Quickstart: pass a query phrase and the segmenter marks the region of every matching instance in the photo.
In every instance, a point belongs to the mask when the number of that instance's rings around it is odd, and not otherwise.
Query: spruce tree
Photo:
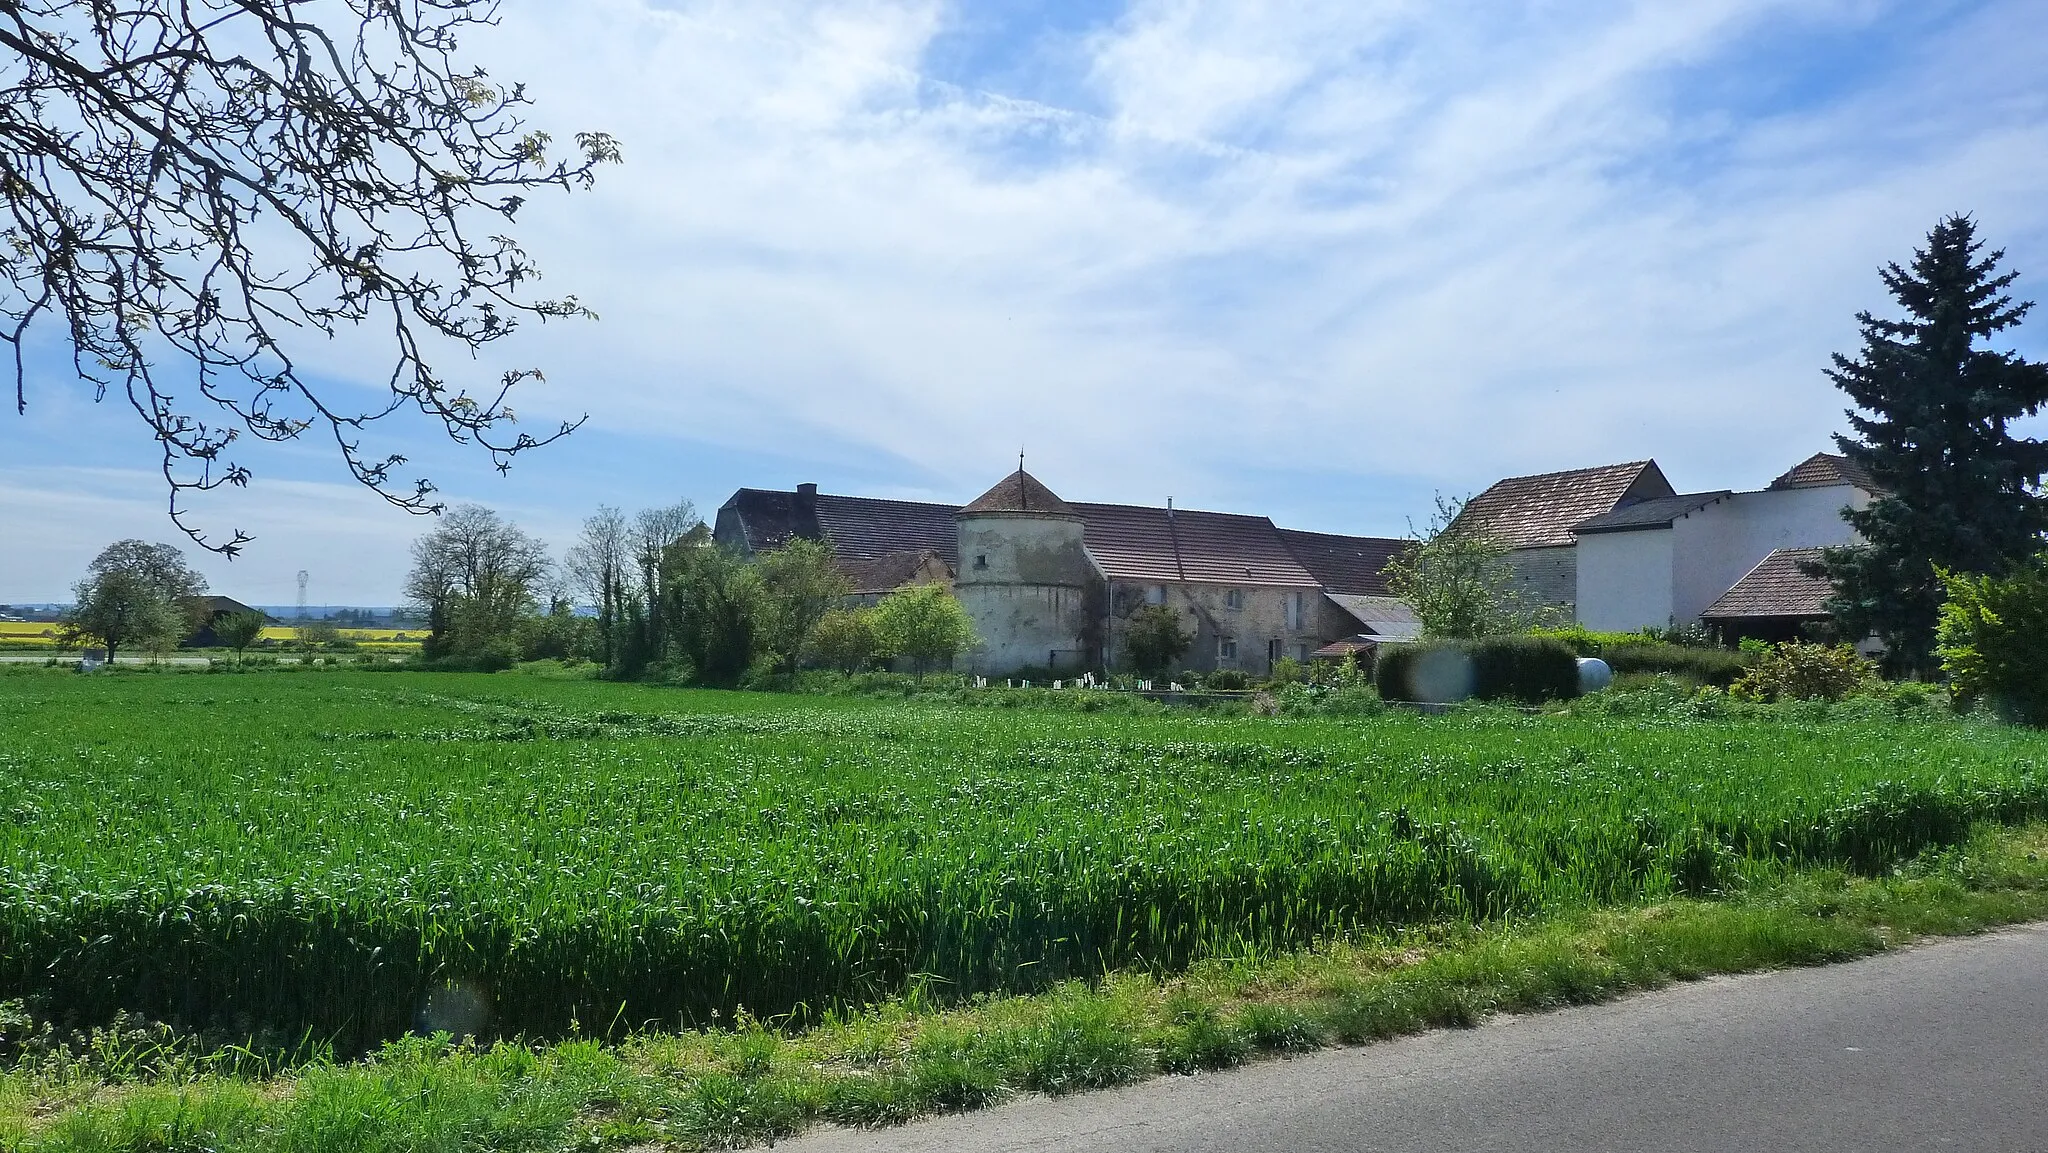
[[[2006,292],[2018,273],[1997,271],[2004,251],[1978,259],[1982,246],[1971,218],[1957,214],[1940,222],[1906,269],[1893,262],[1880,271],[1885,286],[1908,315],[1898,322],[1858,313],[1864,347],[1854,361],[1837,353],[1828,375],[1856,404],[1847,414],[1855,436],[1835,436],[1843,453],[1866,469],[1880,493],[1866,509],[1844,511],[1864,543],[1825,551],[1817,570],[1836,586],[1829,610],[1845,636],[1879,635],[1895,672],[1930,672],[1942,589],[1936,572],[1997,573],[2040,550],[2048,512],[2039,484],[2048,467],[2048,445],[2012,434],[2011,423],[2048,405],[2048,366],[1979,346],[2022,321],[2032,302],[2015,303]]]

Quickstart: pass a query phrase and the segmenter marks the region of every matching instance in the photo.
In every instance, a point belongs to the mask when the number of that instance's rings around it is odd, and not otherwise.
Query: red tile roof
[[[1677,495],[1653,460],[1504,479],[1469,500],[1452,526],[1454,531],[1482,536],[1505,548],[1558,547],[1574,544],[1573,527],[1631,502]]]
[[[1071,506],[1084,522],[1086,547],[1111,579],[1144,582],[1186,582],[1320,588],[1320,583],[1290,552],[1273,523],[1266,517],[1121,505],[1076,503]]]
[[[1823,550],[1817,548],[1778,549],[1768,555],[1701,614],[1703,619],[1714,620],[1778,617],[1811,618],[1827,616],[1825,602],[1833,590],[1830,582],[1823,578],[1806,575],[1801,566],[1818,560]]]
[[[988,514],[1028,514],[1052,517],[1073,515],[1073,510],[1046,486],[1020,468],[960,510],[957,515],[961,517]]]
[[[1393,538],[1355,537],[1296,530],[1278,529],[1280,537],[1303,567],[1307,569],[1327,592],[1352,594],[1381,595],[1389,592],[1384,572],[1387,562],[1412,546],[1413,542]]]
[[[1769,490],[1843,486],[1853,486],[1875,494],[1878,490],[1868,471],[1861,465],[1845,456],[1823,453],[1816,453],[1776,479],[1768,486]]]
[[[738,489],[718,512],[717,537],[723,544],[757,553],[780,548],[793,538],[830,539],[843,568],[856,583],[880,585],[906,558],[929,551],[957,572],[959,565],[956,517],[966,511],[1037,511],[1043,506],[1082,519],[1086,548],[1111,579],[1150,583],[1196,583],[1293,587],[1375,595],[1387,591],[1381,573],[1387,557],[1407,544],[1398,540],[1280,530],[1266,517],[1138,506],[1065,502],[1027,474],[1014,474],[968,507],[802,492]]]

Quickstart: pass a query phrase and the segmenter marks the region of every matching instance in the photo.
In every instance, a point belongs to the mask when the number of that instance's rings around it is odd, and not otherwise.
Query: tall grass
[[[1605,719],[1391,716],[1358,723],[1074,714],[665,691],[610,684],[338,673],[324,678],[12,678],[0,683],[0,992],[79,1025],[127,1010],[187,1028],[311,1035],[348,1053],[415,1029],[550,1036],[807,1012],[918,990],[937,999],[1038,988],[1115,969],[1175,970],[1207,955],[1277,951],[1367,924],[1505,918],[1544,910],[1725,888],[1760,870],[1823,862],[1878,872],[1928,846],[1957,843],[1977,820],[2017,821],[2048,814],[2041,736],[1977,725],[1840,724],[1812,729],[1750,720],[1642,727]]]

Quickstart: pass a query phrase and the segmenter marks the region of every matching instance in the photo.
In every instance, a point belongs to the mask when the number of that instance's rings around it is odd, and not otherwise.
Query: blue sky
[[[2048,297],[2048,0],[1798,0],[1200,3],[507,1],[503,28],[465,44],[498,77],[528,80],[544,127],[615,132],[628,158],[590,194],[540,199],[519,230],[555,292],[576,292],[604,319],[535,329],[464,372],[539,364],[549,375],[516,401],[530,422],[589,413],[586,429],[497,477],[479,457],[394,420],[380,434],[455,497],[493,504],[557,545],[599,501],[633,507],[690,498],[708,513],[735,487],[819,482],[826,490],[964,502],[998,478],[1024,447],[1034,472],[1065,496],[1265,513],[1292,527],[1399,534],[1437,492],[1470,493],[1505,475],[1654,456],[1681,488],[1755,487],[1829,441],[1843,403],[1822,375],[1829,352],[1854,349],[1856,310],[1885,308],[1874,270],[1905,256],[1942,213],[1972,211],[2036,297]],[[58,600],[101,544],[128,535],[173,540],[137,421],[113,400],[95,406],[52,355],[34,362],[27,415],[0,420],[0,601]],[[216,588],[256,603],[289,603],[297,569],[311,570],[316,603],[390,603],[421,524],[350,488],[333,458],[311,443],[244,454],[256,484],[203,508],[206,526],[258,535],[243,560],[203,562]],[[325,354],[340,390],[374,381],[368,337]],[[2012,344],[2048,358],[2048,314]]]

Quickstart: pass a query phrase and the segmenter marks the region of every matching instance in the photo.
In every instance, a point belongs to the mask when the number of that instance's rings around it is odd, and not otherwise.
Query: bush
[[[1210,673],[1203,679],[1203,687],[1210,690],[1223,691],[1242,691],[1250,688],[1252,683],[1250,676],[1241,670],[1221,669]]]
[[[1877,680],[1873,666],[1849,647],[1791,642],[1777,646],[1731,686],[1730,694],[1744,699],[1765,702],[1816,700],[1834,702],[1869,689]]]
[[[1937,650],[1960,704],[1986,703],[2003,716],[2032,725],[2048,725],[2048,554],[2043,554],[2004,577],[1941,573],[1947,596],[1938,624]]]
[[[1395,647],[1381,653],[1378,663],[1378,694],[1385,700],[1446,704],[1470,698],[1536,705],[1545,701],[1571,699],[1579,694],[1577,659],[1572,649],[1560,640],[1546,637],[1514,636]]]
[[[1668,673],[1690,681],[1697,685],[1711,685],[1725,689],[1734,684],[1757,660],[1753,655],[1712,648],[1695,648],[1638,639],[1629,643],[1608,647],[1599,654],[1618,675],[1634,673]]]

